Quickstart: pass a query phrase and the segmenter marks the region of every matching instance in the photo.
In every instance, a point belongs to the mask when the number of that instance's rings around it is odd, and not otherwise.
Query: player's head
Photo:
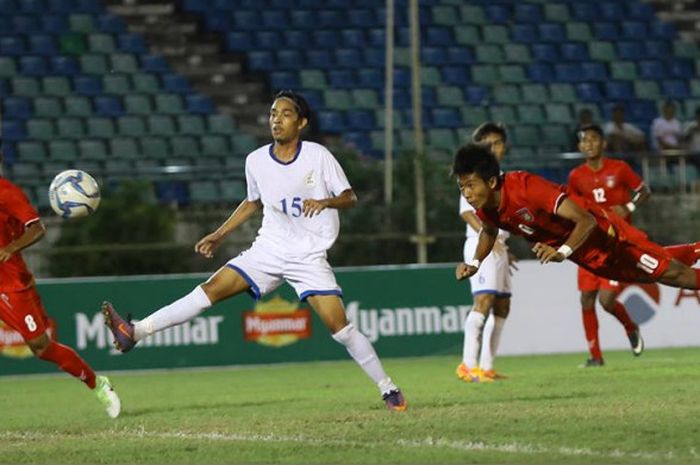
[[[478,143],[490,146],[492,152],[500,163],[503,159],[507,150],[507,133],[505,127],[502,123],[494,122],[485,122],[475,129],[472,135],[472,141]]]
[[[501,185],[500,168],[499,164],[488,145],[473,143],[469,143],[459,148],[455,154],[452,170],[452,174],[457,177],[460,191],[467,201],[476,209],[491,205],[493,200],[493,192],[499,189]]]
[[[310,118],[310,108],[303,96],[290,90],[279,91],[275,96],[270,110],[269,121],[272,136],[276,143],[288,143],[299,138],[301,131],[308,125]]]
[[[624,106],[621,104],[616,104],[612,109],[612,121],[616,123],[621,124],[624,122]]]
[[[593,124],[593,114],[591,110],[587,108],[583,108],[579,113],[578,122],[579,122],[579,126],[584,126],[588,125]]]
[[[587,159],[597,159],[601,157],[606,147],[606,142],[603,130],[599,125],[593,124],[581,127],[578,133],[578,138],[579,142],[578,146],[580,151],[585,154]]]
[[[662,114],[665,119],[670,120],[676,117],[676,107],[675,103],[671,100],[668,100],[664,102],[662,109]]]

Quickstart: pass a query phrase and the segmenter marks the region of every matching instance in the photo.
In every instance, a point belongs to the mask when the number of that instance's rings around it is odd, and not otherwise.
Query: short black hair
[[[505,143],[507,140],[507,132],[504,124],[499,122],[495,122],[489,121],[490,122],[485,122],[476,128],[472,134],[472,141],[476,143],[482,142],[486,135],[494,133],[499,134],[502,138]]]
[[[484,180],[488,180],[492,177],[499,177],[501,172],[499,163],[487,145],[475,143],[467,143],[459,148],[455,153],[452,171],[452,176],[460,176],[475,173]]]
[[[297,112],[301,118],[305,118],[310,121],[311,112],[310,107],[306,99],[300,94],[291,90],[283,90],[275,94],[273,101],[281,98],[285,98],[291,100],[296,108]]]
[[[590,131],[596,132],[600,137],[604,139],[605,137],[603,129],[597,124],[589,124],[581,127],[578,132],[578,139],[580,140],[582,139],[585,132]]]

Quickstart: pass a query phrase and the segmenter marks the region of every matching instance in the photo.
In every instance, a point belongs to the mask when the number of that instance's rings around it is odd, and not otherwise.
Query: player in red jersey
[[[633,227],[617,214],[587,199],[567,193],[566,189],[528,172],[512,172],[501,175],[498,162],[487,147],[475,144],[468,144],[457,150],[453,165],[453,174],[457,177],[460,190],[467,200],[476,210],[483,224],[474,258],[467,263],[460,263],[456,269],[456,277],[461,280],[476,273],[480,263],[490,252],[497,238],[498,228],[502,228],[527,239],[534,244],[533,250],[542,263],[561,262],[568,258],[589,271],[608,279],[630,282],[655,282],[679,288],[700,289],[700,270],[689,267],[700,258],[700,243],[663,247],[649,240],[645,233]]]
[[[606,144],[603,130],[597,125],[589,125],[582,128],[579,133],[579,150],[586,155],[586,162],[573,169],[569,174],[568,187],[570,193],[587,198],[604,207],[612,209],[616,213],[631,222],[631,213],[650,197],[650,192],[639,175],[624,161],[607,158],[604,154]],[[604,310],[614,316],[623,325],[635,356],[639,356],[643,352],[644,344],[638,325],[632,320],[623,304],[615,299],[620,291],[620,282],[600,277],[582,267],[578,267],[578,287],[581,293],[580,297],[584,330],[591,356],[583,366],[588,367],[604,366],[598,335],[598,321],[595,308],[596,296]]]
[[[20,188],[4,178],[0,176],[0,319],[21,335],[28,346],[37,357],[55,364],[62,370],[78,378],[94,391],[110,417],[115,418],[120,414],[120,401],[108,379],[103,376],[97,376],[88,364],[72,349],[55,341],[47,331],[48,318],[36,288],[34,277],[28,269],[20,252],[40,240],[45,235],[45,229],[38,214]]]

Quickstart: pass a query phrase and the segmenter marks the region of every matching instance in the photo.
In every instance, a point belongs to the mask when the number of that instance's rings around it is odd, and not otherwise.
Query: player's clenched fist
[[[556,262],[562,262],[565,260],[565,256],[556,249],[548,245],[539,242],[535,244],[532,250],[540,261],[541,263]]]
[[[328,201],[324,200],[307,199],[303,201],[303,213],[305,217],[312,217],[327,208],[327,202]]]
[[[477,267],[463,263],[459,263],[455,271],[457,280],[462,280],[469,277],[473,275],[478,271]]]
[[[196,243],[195,247],[195,251],[200,254],[207,258],[213,258],[214,251],[218,248],[221,238],[215,233],[211,233],[206,236]]]

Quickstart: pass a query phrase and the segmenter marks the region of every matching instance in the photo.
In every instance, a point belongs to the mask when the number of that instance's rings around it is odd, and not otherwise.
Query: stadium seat
[[[22,141],[17,144],[17,149],[18,159],[23,162],[43,162],[48,158],[46,149],[44,144],[40,142],[28,141]]]
[[[540,84],[524,84],[521,89],[524,102],[531,103],[536,103],[543,104],[549,101],[549,97],[547,89],[544,85]]]
[[[42,76],[46,74],[48,69],[47,64],[44,57],[38,56],[25,56],[19,58],[20,70],[21,73],[26,76]]]
[[[203,135],[206,131],[204,119],[201,115],[194,115],[184,114],[186,115],[181,115],[176,118],[178,130],[180,134],[189,135]]]
[[[613,79],[622,80],[632,81],[638,79],[636,63],[632,62],[611,62],[610,65],[611,76]]]
[[[229,135],[235,133],[235,124],[231,116],[222,114],[215,114],[207,116],[207,132],[216,134],[220,134]]]
[[[89,137],[98,138],[103,138],[107,139],[113,137],[115,134],[115,130],[113,120],[110,118],[94,118],[88,118],[86,122],[87,129],[87,133]]]
[[[94,98],[95,115],[104,116],[114,117],[121,116],[124,112],[124,110],[121,99],[119,97],[107,96],[98,96]]]
[[[50,69],[52,74],[57,74],[69,76],[74,76],[78,74],[80,70],[79,69],[78,63],[73,57],[57,56],[50,56],[49,59]]]
[[[86,133],[82,118],[64,118],[57,119],[56,124],[57,135],[59,138],[70,139],[78,139],[84,137]]]
[[[176,135],[176,130],[174,120],[170,116],[164,115],[153,115],[146,118],[149,134],[156,136],[165,136],[167,137]]]
[[[102,94],[102,83],[99,77],[93,76],[78,76],[73,79],[74,87],[75,91],[79,94],[87,96],[94,96]]]
[[[102,88],[104,92],[108,94],[123,95],[129,94],[131,91],[130,81],[127,75],[121,74],[110,74],[102,77]]]
[[[518,117],[519,121],[530,124],[534,125],[538,125],[545,124],[546,120],[545,119],[544,111],[541,105],[521,105],[517,107],[518,111]]]
[[[576,90],[578,98],[583,101],[588,102],[601,102],[605,100],[601,92],[600,87],[598,83],[592,82],[584,82],[576,84]]]
[[[78,151],[74,142],[65,140],[50,141],[48,145],[49,151],[49,156],[51,160],[56,161],[60,160],[71,161],[75,160],[79,157]]]
[[[99,140],[80,140],[78,143],[78,147],[81,159],[85,159],[98,160],[106,159],[108,155],[105,143]]]
[[[227,141],[225,137],[218,135],[203,135],[200,139],[201,151],[202,155],[207,156],[227,156],[229,149]]]
[[[494,121],[501,122],[507,125],[513,125],[519,122],[515,111],[513,106],[507,105],[492,105],[490,108],[490,119]]]
[[[567,22],[565,25],[566,30],[566,34],[569,40],[581,42],[591,42],[593,39],[593,35],[590,27],[588,23],[580,22]]]
[[[38,117],[54,118],[58,118],[64,115],[64,114],[76,116],[86,116],[91,112],[89,102],[78,97],[67,97],[65,100],[65,111],[59,98],[49,97],[39,97],[34,99],[34,115]],[[80,110],[88,110],[84,112],[78,112],[76,106],[79,106]]]
[[[143,136],[147,133],[146,129],[146,125],[144,119],[136,116],[122,116],[117,119],[117,129],[119,134],[123,136],[135,137],[139,137]]]
[[[3,118],[14,119],[26,119],[30,117],[33,111],[30,99],[19,97],[11,96],[4,100],[4,111]]]
[[[23,121],[19,120],[7,120],[3,121],[2,130],[2,138],[7,141],[17,141],[22,140],[26,138],[29,130],[25,130],[25,125]],[[27,126],[32,121],[31,120],[27,122]]]
[[[153,109],[151,101],[147,96],[141,95],[132,94],[124,97],[124,101],[125,113],[129,114],[138,115],[148,115],[152,113]]]
[[[158,80],[155,75],[151,74],[140,73],[130,74],[133,89],[135,93],[142,94],[156,94],[162,91],[158,83]]]

